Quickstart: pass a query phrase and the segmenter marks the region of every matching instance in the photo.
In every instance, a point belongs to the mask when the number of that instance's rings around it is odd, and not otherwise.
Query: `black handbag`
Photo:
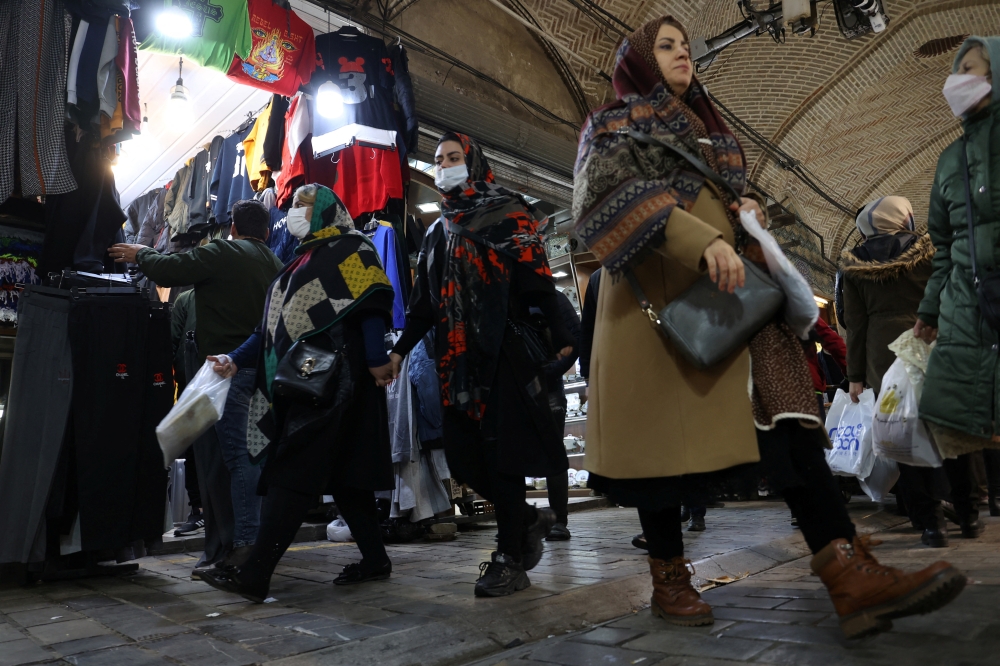
[[[962,157],[963,159],[966,211],[969,239],[969,251],[973,276],[973,280],[981,313],[989,326],[995,331],[1000,332],[1000,271],[993,271],[982,277],[978,274],[975,241],[975,234],[969,169],[967,151],[967,137],[963,135]]]
[[[288,400],[318,406],[325,405],[335,396],[341,374],[347,362],[345,345],[332,349],[325,349],[309,338],[305,338],[294,343],[278,364],[272,384],[272,393]]]
[[[657,314],[653,309],[633,272],[627,273],[627,278],[643,310],[667,337],[678,351],[692,364],[702,370],[710,368],[728,357],[775,317],[785,301],[784,292],[768,275],[741,257],[745,270],[745,284],[731,294],[720,290],[708,275],[704,275]]]

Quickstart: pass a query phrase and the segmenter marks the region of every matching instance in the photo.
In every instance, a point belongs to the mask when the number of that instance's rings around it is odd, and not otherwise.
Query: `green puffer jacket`
[[[939,329],[937,345],[931,355],[919,408],[922,417],[934,423],[979,437],[988,438],[1000,431],[995,422],[1000,414],[1000,337],[986,323],[980,313],[972,277],[962,156],[963,142],[961,138],[945,149],[940,157],[931,194],[928,222],[930,235],[936,249],[932,273],[918,311],[921,320]],[[991,106],[962,122],[967,137],[977,259],[980,274],[1000,269],[1000,85],[994,85]],[[1000,63],[1000,38],[984,39],[993,63]],[[969,47],[966,43],[956,61],[956,65]]]

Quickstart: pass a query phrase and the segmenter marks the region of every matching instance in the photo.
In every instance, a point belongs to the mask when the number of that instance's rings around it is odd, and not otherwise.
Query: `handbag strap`
[[[691,164],[705,179],[710,181],[732,197],[738,204],[741,200],[741,195],[733,188],[731,184],[693,155],[677,146],[655,138],[647,134],[640,132],[632,127],[628,127],[618,130],[620,134],[625,134],[637,142],[656,145],[666,148]]]
[[[969,251],[973,276],[974,287],[978,288],[980,281],[978,275],[976,259],[975,235],[970,179],[970,174],[967,154],[968,142],[967,135],[963,134],[962,141],[962,156],[965,191],[966,215],[968,227],[969,241]]]
[[[661,323],[659,317],[654,311],[650,302],[647,297],[638,280],[632,271],[627,271],[625,276],[628,281],[639,304],[642,311],[649,317],[650,321],[658,325]]]

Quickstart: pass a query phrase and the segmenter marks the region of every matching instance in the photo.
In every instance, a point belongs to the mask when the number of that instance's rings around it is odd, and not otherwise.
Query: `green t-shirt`
[[[181,55],[203,66],[213,68],[225,73],[229,70],[234,54],[246,59],[252,44],[247,0],[164,0],[164,10],[172,7],[187,13],[193,28],[191,36],[179,40],[168,37],[154,29],[138,48],[171,55]]]

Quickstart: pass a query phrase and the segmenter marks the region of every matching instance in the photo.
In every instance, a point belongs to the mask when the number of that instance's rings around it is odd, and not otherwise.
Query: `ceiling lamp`
[[[440,206],[436,203],[420,203],[416,205],[416,206],[421,213],[432,213],[440,211]]]
[[[344,106],[343,98],[341,90],[339,86],[331,81],[327,81],[318,88],[316,98],[316,103],[317,113],[326,118],[337,118],[343,114]]]
[[[185,39],[191,35],[193,31],[193,26],[188,13],[174,7],[161,12],[156,19],[156,27],[157,31],[166,36],[173,39],[180,40]]]
[[[172,107],[181,104],[186,105],[188,101],[187,95],[188,91],[184,85],[182,76],[183,72],[183,60],[182,56],[179,60],[179,76],[176,82],[175,86],[171,87],[170,92],[170,103]]]

